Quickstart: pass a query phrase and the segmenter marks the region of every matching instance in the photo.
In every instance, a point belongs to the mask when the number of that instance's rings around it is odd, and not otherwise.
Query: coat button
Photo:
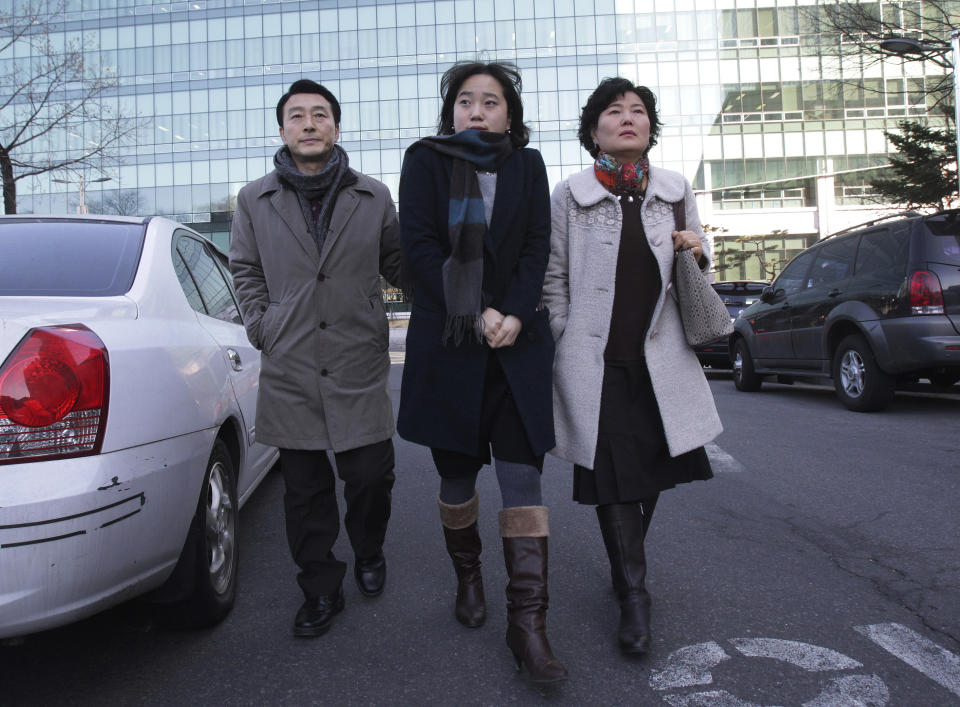
[[[320,371],[320,375],[324,377],[326,377],[328,374],[328,370],[324,368]]]
[[[318,325],[320,329],[324,329],[328,326],[327,325],[325,321],[321,321]]]
[[[323,282],[326,278],[326,277],[323,273],[319,273],[317,277],[317,278],[319,282]]]

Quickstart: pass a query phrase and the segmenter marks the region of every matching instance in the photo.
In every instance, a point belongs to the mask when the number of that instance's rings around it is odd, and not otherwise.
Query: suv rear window
[[[82,220],[78,221],[17,219],[0,221],[0,296],[114,296],[126,293],[132,285],[141,254],[145,232],[144,224]]]
[[[925,260],[954,265],[960,265],[960,214],[951,213],[929,217],[923,220],[933,237],[925,237]]]

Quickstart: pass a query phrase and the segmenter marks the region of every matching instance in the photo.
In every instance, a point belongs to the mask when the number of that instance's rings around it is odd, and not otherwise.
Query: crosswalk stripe
[[[711,466],[714,472],[741,472],[745,471],[745,467],[733,457],[726,452],[715,443],[708,443],[705,448],[711,463]]]
[[[854,627],[854,629],[887,651],[960,697],[960,658],[952,653],[914,631],[898,623],[884,623]]]

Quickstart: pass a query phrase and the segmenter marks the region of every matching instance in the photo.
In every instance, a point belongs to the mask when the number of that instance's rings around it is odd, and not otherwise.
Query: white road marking
[[[745,701],[723,690],[701,692],[689,695],[668,695],[664,697],[665,701],[674,707],[761,707],[755,703]]]
[[[707,443],[705,448],[711,463],[711,466],[714,472],[741,472],[745,471],[745,467],[715,443]]]
[[[817,698],[803,703],[803,707],[880,707],[887,704],[889,697],[889,691],[883,681],[876,675],[856,675],[834,678]]]
[[[801,642],[770,638],[735,638],[729,640],[739,652],[748,657],[770,658],[786,662],[811,672],[860,668],[862,664],[842,654],[827,648]]]
[[[898,623],[886,623],[864,626],[857,626],[853,628],[887,651],[960,697],[960,658],[952,653],[914,631]]]
[[[713,641],[679,648],[667,657],[665,668],[652,674],[649,681],[651,687],[656,690],[712,684],[713,678],[710,670],[731,657],[719,645]]]
[[[863,667],[861,663],[843,654],[828,648],[802,642],[771,638],[734,638],[729,641],[743,657],[772,659],[785,662],[809,672],[849,670]],[[713,680],[712,669],[731,658],[718,643],[712,641],[678,649],[668,656],[663,669],[651,674],[650,686],[658,691],[711,684]],[[889,702],[889,691],[883,681],[876,675],[845,675],[830,677],[818,696],[804,703],[802,707],[883,707]],[[663,694],[663,700],[673,707],[761,707],[723,690],[712,689],[683,695],[675,694]]]

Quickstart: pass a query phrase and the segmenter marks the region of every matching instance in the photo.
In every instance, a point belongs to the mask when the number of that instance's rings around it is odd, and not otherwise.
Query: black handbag
[[[729,335],[733,332],[732,320],[722,300],[703,275],[691,249],[682,248],[675,253],[673,276],[684,333],[688,344],[693,347],[701,346]],[[676,231],[686,230],[685,215],[685,202],[681,200],[672,204]]]

